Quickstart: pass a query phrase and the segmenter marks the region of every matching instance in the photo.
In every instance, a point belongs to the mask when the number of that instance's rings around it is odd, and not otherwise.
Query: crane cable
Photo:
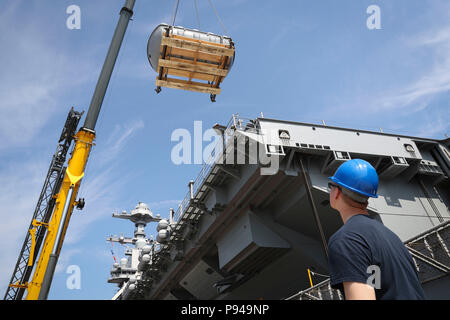
[[[309,268],[307,268],[308,277],[310,282],[311,287],[315,286],[313,284],[312,277],[311,277],[312,275],[321,276],[327,278],[331,278],[329,277],[331,276],[322,274],[315,272],[314,272]]]
[[[331,277],[329,275],[319,274],[321,273],[314,272],[310,270],[310,273],[313,275],[319,276],[327,278]]]
[[[176,0],[176,1],[173,14],[172,17],[172,24],[170,25],[174,26],[175,21],[178,10],[179,2],[179,0]]]
[[[197,2],[197,0],[194,0],[194,3],[196,14],[198,25],[199,30],[201,29],[200,20],[198,9]]]
[[[223,29],[225,33],[225,34],[229,34],[228,33],[223,23],[214,6],[211,0],[208,0],[208,1],[216,16]]]
[[[218,20],[225,34],[228,34],[228,32],[223,23],[212,1],[213,0],[208,0],[208,1]],[[172,17],[172,21],[171,25],[174,26],[178,10],[179,4],[179,0],[176,0]],[[194,4],[196,12],[198,24],[200,30],[200,22],[198,10],[197,2],[198,1],[194,0]]]

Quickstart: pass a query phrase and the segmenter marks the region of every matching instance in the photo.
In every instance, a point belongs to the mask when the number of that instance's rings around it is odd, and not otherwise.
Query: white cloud
[[[450,39],[450,27],[446,27],[448,28],[442,28],[438,30],[436,30],[432,32],[427,32],[418,36],[418,37],[411,39],[410,40],[410,44],[413,46],[419,46],[417,47],[423,46],[449,43]]]
[[[29,143],[52,116],[57,109],[61,107],[58,100],[66,93],[85,82],[92,77],[90,63],[83,59],[76,59],[79,53],[55,47],[54,42],[45,31],[46,29],[39,20],[33,20],[21,19],[20,28],[16,28],[19,7],[19,3],[10,1],[5,10],[0,13],[0,29],[9,31],[0,33],[0,42],[2,46],[0,53],[0,81],[2,85],[0,89],[0,149],[25,145]],[[75,68],[73,61],[78,61]]]
[[[67,267],[72,263],[70,262],[73,258],[73,257],[82,253],[82,250],[78,248],[69,248],[71,249],[62,250],[60,256],[59,256],[57,265],[55,269],[55,273],[64,272],[66,272]]]
[[[417,129],[419,130],[417,134],[420,137],[431,137],[429,138],[435,137],[443,132],[447,132],[445,131],[449,129],[449,124],[445,119],[439,118],[437,118],[432,121],[424,121],[424,123]],[[442,135],[441,138],[445,138]]]
[[[163,201],[152,202],[148,203],[149,208],[153,211],[152,212],[158,213],[162,216],[169,215],[164,212],[163,213],[159,212],[157,212],[159,208],[160,209],[164,209],[167,207],[172,208],[176,211],[178,207],[178,205],[183,201],[181,200],[161,200]]]
[[[409,49],[414,51],[424,49],[429,51],[431,67],[427,70],[418,78],[400,87],[396,88],[394,92],[387,93],[383,98],[377,100],[372,106],[378,109],[400,109],[406,107],[412,107],[417,111],[426,108],[427,103],[436,95],[450,91],[450,26],[436,30],[429,30],[420,35],[406,41],[410,45]]]
[[[18,161],[0,170],[0,211],[2,222],[0,225],[0,232],[2,235],[2,250],[0,250],[0,282],[2,290],[5,290],[11,276],[28,229],[45,176],[48,163],[40,161],[33,161],[26,163]]]
[[[95,172],[91,171],[82,181],[78,195],[78,198],[85,198],[86,203],[85,207],[82,211],[74,210],[69,228],[70,232],[68,232],[64,241],[70,245],[80,242],[86,235],[90,231],[92,231],[91,227],[97,223],[102,219],[111,217],[113,210],[120,206],[121,196],[124,192],[124,188],[131,183],[132,178],[132,174],[128,175],[124,175],[116,172],[114,163]]]
[[[435,105],[436,101],[444,95],[448,94],[450,90],[450,24],[426,28],[421,33],[408,36],[407,40],[400,35],[395,39],[399,45],[393,44],[386,49],[392,55],[406,58],[404,64],[409,63],[409,67],[415,76],[397,81],[386,78],[384,87],[374,90],[366,87],[365,94],[351,98],[347,101],[339,101],[339,107],[334,106],[322,112],[327,115],[334,114],[339,110],[338,117],[346,111],[363,111],[358,115],[366,121],[371,122],[371,127],[379,126],[392,131],[418,136],[432,137],[441,136],[449,128],[448,121],[444,121],[448,114],[448,105]],[[424,119],[428,109],[434,115]],[[376,80],[377,74],[368,75]],[[402,79],[395,74],[395,79]],[[429,107],[433,104],[433,110]],[[378,120],[378,124],[373,123]]]
[[[99,150],[95,154],[96,160],[98,166],[103,166],[118,158],[123,150],[126,146],[130,139],[136,132],[145,127],[144,121],[142,119],[138,119],[132,121],[125,124],[116,124],[113,130],[107,139],[104,147],[99,146]]]

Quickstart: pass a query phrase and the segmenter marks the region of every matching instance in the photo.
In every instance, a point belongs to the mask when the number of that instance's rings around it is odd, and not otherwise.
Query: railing
[[[450,244],[450,220],[444,222],[405,242],[405,244],[408,248],[416,265],[420,280],[423,283],[434,280],[450,273],[450,254],[449,250]]]
[[[288,300],[343,300],[343,295],[338,291],[340,290],[332,289],[330,283],[330,279],[327,279],[309,288],[299,292],[285,299]]]
[[[233,116],[231,120],[233,123],[233,127],[232,128],[243,131],[249,131],[251,132],[260,134],[261,133],[258,127],[256,120],[239,116],[239,114],[233,115]]]
[[[237,113],[229,120],[223,132],[223,136],[219,140],[214,147],[214,151],[206,161],[202,164],[202,168],[194,181],[193,188],[194,197],[210,173],[215,164],[219,162],[222,158],[233,145],[232,143],[229,143],[230,139],[234,136],[235,130],[241,130],[246,131],[251,130],[257,133],[259,132],[256,126],[255,120],[241,117]],[[178,222],[184,213],[188,206],[191,198],[191,191],[189,190],[180,204],[179,204],[174,216],[174,220]],[[223,151],[225,146],[225,152]]]

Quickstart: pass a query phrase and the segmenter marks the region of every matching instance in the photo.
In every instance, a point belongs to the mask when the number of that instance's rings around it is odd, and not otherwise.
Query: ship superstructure
[[[140,259],[141,267],[131,290],[127,290],[128,281],[115,298],[124,299],[275,299],[320,297],[309,289],[311,282],[307,270],[326,277],[328,273],[327,260],[327,240],[342,224],[340,217],[329,205],[328,179],[340,164],[350,159],[359,158],[370,162],[376,169],[380,178],[379,198],[369,200],[368,212],[397,234],[409,246],[428,296],[450,299],[450,266],[449,213],[450,139],[439,140],[328,126],[264,118],[247,119],[234,115],[228,124],[213,127],[222,138],[196,179],[190,182],[186,196],[168,222],[163,237],[151,244],[153,254],[147,260]],[[327,291],[328,281],[317,277],[312,280]],[[337,292],[330,298],[342,298]]]
[[[108,283],[117,283],[120,289],[118,294],[122,295],[123,291],[134,291],[137,279],[141,280],[141,270],[140,265],[151,260],[151,255],[153,252],[153,239],[147,237],[145,231],[146,225],[151,222],[158,222],[162,220],[159,214],[154,217],[152,212],[145,203],[139,202],[135,208],[128,214],[125,210],[120,213],[113,213],[112,217],[128,220],[134,223],[135,226],[134,237],[114,236],[107,237],[107,241],[119,243],[125,245],[134,245],[133,248],[127,248],[125,252],[125,257],[120,259],[120,262],[115,262],[111,270],[111,276],[108,280]]]

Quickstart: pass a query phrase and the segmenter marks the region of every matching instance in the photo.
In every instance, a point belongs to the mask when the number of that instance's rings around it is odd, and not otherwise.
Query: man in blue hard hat
[[[380,222],[369,216],[367,209],[368,197],[377,198],[378,176],[372,165],[366,161],[359,159],[355,159],[344,162],[337,170],[333,176],[329,177],[330,201],[331,207],[339,212],[344,224],[329,240],[328,247],[328,255],[331,286],[343,292],[347,300],[360,299],[368,300],[419,299],[425,298],[414,263],[407,249],[398,236]]]

